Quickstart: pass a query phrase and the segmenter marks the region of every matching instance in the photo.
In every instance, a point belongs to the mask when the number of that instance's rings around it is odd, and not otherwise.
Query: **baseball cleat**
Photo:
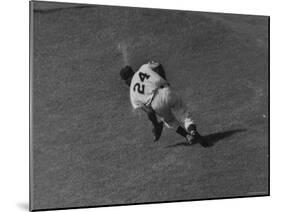
[[[194,139],[192,135],[187,134],[185,138],[186,138],[187,145],[188,144],[190,145],[193,144]]]
[[[188,135],[187,133],[186,139],[188,144],[193,144],[197,138],[199,134],[196,129],[196,125],[195,124],[191,124],[188,128],[187,131]]]
[[[161,122],[163,121],[159,122],[157,126],[152,130],[154,137],[154,142],[158,141],[161,136],[163,128],[163,122]]]
[[[190,134],[190,138],[191,137],[189,142],[192,143],[198,142],[201,146],[206,147],[212,146],[211,145],[208,141],[204,139],[204,137],[199,134],[196,128],[196,125],[195,124],[191,124],[188,128],[188,133]]]

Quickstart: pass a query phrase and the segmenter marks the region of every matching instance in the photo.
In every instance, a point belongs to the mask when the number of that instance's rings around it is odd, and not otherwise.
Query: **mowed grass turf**
[[[260,16],[247,16],[190,12],[97,6],[77,8],[67,8],[47,11],[39,10],[34,12],[34,29],[32,87],[32,133],[31,176],[33,180],[31,187],[33,201],[30,206],[34,209],[91,206],[214,198],[259,195],[268,194],[268,28],[268,18]],[[183,139],[172,130],[164,129],[161,139],[157,143],[153,143],[152,127],[144,113],[133,113],[129,100],[129,90],[119,77],[119,71],[127,62],[136,70],[149,60],[159,61],[165,67],[167,77],[174,91],[180,94],[188,106],[201,134],[214,145],[209,148],[203,148],[198,144],[186,146]]]

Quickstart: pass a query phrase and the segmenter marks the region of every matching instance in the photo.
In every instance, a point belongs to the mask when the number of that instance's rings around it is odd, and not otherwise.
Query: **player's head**
[[[131,80],[134,74],[134,73],[133,69],[129,66],[125,66],[125,67],[121,69],[120,73],[121,79],[125,81],[127,85],[129,85],[130,87]]]

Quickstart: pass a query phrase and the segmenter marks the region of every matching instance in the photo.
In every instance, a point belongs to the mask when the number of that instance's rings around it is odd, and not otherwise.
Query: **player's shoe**
[[[186,138],[187,145],[188,143],[189,145],[193,144],[193,140],[195,140],[192,138],[194,137],[189,134],[187,134],[185,138]]]
[[[163,121],[159,122],[157,126],[153,128],[155,129],[152,130],[154,137],[154,142],[158,141],[161,136],[163,128],[163,122],[161,122]]]
[[[191,144],[196,142],[200,143],[201,146],[206,147],[210,146],[210,145],[198,132],[195,124],[191,124],[188,128],[188,130],[187,130],[190,135],[189,134],[190,138],[189,143],[191,143]]]
[[[195,142],[196,138],[198,138],[199,133],[197,132],[196,125],[194,124],[190,124],[187,129],[187,133],[188,133],[186,136],[187,143],[189,144],[193,144]]]

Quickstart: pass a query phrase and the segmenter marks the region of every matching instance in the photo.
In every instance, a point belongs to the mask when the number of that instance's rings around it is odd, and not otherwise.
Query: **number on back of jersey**
[[[145,73],[139,72],[139,77],[142,82],[146,79],[149,79],[150,77],[151,76]]]
[[[133,88],[134,91],[136,91],[137,89],[138,93],[143,94],[144,94],[145,89],[145,85],[144,84],[136,83]],[[143,81],[144,83],[144,80],[151,78],[149,77],[151,76],[145,73],[139,72],[139,77],[142,83]]]

